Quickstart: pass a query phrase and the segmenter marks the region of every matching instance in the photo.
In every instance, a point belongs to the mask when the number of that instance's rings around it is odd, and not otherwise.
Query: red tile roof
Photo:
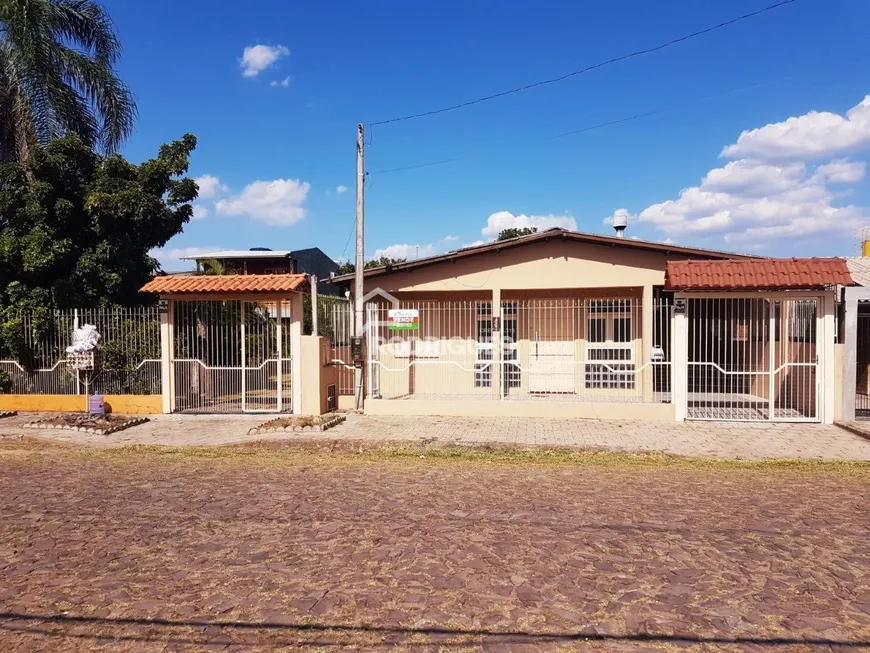
[[[306,276],[301,274],[293,275],[284,274],[268,275],[253,275],[177,275],[156,277],[141,288],[141,292],[165,294],[222,294],[255,293],[278,293],[302,290],[306,283]]]
[[[781,290],[816,289],[837,285],[854,285],[845,259],[838,258],[764,259],[705,261],[690,260],[682,261],[667,261],[665,288],[669,290]]]

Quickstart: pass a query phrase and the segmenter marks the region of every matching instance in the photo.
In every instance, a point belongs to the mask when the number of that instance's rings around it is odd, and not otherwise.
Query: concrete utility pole
[[[357,159],[356,250],[354,295],[355,303],[355,337],[363,338],[364,324],[364,283],[363,279],[364,265],[364,194],[365,178],[364,155],[364,124],[358,124],[357,153]],[[363,408],[363,371],[362,362],[355,360],[355,406],[358,411]]]

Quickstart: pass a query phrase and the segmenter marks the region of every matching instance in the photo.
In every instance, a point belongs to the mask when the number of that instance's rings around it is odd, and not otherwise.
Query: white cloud
[[[648,223],[669,235],[704,234],[708,243],[712,235],[750,249],[764,239],[770,244],[785,238],[849,238],[856,229],[870,222],[870,208],[846,204],[843,200],[853,192],[848,186],[863,181],[867,170],[867,162],[841,158],[844,153],[870,146],[870,98],[869,94],[843,117],[835,114],[814,112],[742,133],[735,143],[724,148],[720,156],[734,159],[704,175],[699,185],[682,190],[677,198],[651,205],[638,214],[636,221]]]
[[[282,57],[287,56],[291,53],[288,48],[281,45],[271,46],[259,44],[245,47],[240,62],[243,77],[254,77],[277,62]]]
[[[278,179],[271,181],[256,181],[246,186],[241,193],[218,201],[215,206],[217,213],[230,216],[242,216],[261,221],[267,224],[286,226],[294,224],[304,219],[306,212],[304,207],[310,188],[310,183],[291,179]]]
[[[346,186],[344,185],[340,185],[335,188],[335,193],[339,195],[343,194],[349,190],[350,189]]]
[[[209,215],[209,210],[204,206],[196,204],[192,204],[193,213],[192,220],[201,220],[205,218]]]
[[[463,249],[471,247],[475,247],[486,244],[487,241],[485,241],[481,239],[465,244],[464,244],[459,248]]]
[[[228,187],[220,182],[219,178],[206,174],[194,179],[199,188],[198,199],[212,199],[228,191]]]
[[[489,216],[486,226],[481,231],[482,236],[494,239],[502,231],[509,228],[524,228],[529,227],[536,228],[540,231],[555,227],[559,227],[571,230],[576,230],[577,226],[574,218],[570,216],[556,216],[552,215],[542,216],[514,215],[507,211],[500,211]]]
[[[434,244],[426,244],[422,245],[416,244],[395,244],[375,251],[375,258],[379,258],[383,256],[390,258],[394,258],[412,260],[423,258],[435,255],[438,252]]]
[[[855,162],[843,160],[837,160],[827,164],[819,166],[816,170],[816,175],[819,179],[833,183],[847,184],[852,183],[856,183],[864,177],[866,170],[866,162]]]
[[[182,260],[182,257],[197,256],[222,249],[216,245],[211,247],[169,247],[157,248],[150,251],[149,254],[160,262],[163,269],[167,271],[183,271],[192,270],[196,267],[193,261]]]
[[[847,112],[845,117],[835,113],[811,111],[803,115],[742,132],[735,143],[724,148],[720,156],[729,158],[748,157],[759,159],[811,159],[848,153],[870,146],[870,94]]]
[[[700,186],[684,189],[676,200],[670,200],[648,207],[639,214],[638,221],[650,223],[668,234],[707,233],[721,233],[726,243],[762,237],[797,237],[824,233],[845,235],[858,227],[870,214],[860,207],[835,205],[835,195],[827,187],[827,183],[853,183],[861,179],[865,171],[864,163],[840,161],[810,169],[802,163],[779,167],[744,159],[710,171],[704,178]]]
[[[459,236],[447,235],[449,236],[444,237],[441,242],[447,243],[452,242],[458,241],[459,240]]]
[[[281,80],[274,80],[270,82],[270,87],[288,87],[290,83],[290,77],[288,76]]]

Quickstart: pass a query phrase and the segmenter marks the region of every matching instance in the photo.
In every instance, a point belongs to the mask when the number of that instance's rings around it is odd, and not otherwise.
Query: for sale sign
[[[418,330],[419,326],[419,311],[410,309],[390,309],[388,312],[388,330]]]

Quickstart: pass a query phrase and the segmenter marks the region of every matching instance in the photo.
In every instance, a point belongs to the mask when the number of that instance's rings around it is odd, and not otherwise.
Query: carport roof
[[[156,277],[141,288],[141,292],[163,294],[210,294],[273,293],[290,292],[303,290],[307,280],[305,274],[285,274],[263,275],[253,274],[249,275],[177,275]]]
[[[789,259],[774,259],[703,261],[692,260],[682,261],[668,261],[665,278],[665,289],[670,290],[702,291],[785,290],[820,289],[837,285],[854,286],[845,258],[794,258]]]

